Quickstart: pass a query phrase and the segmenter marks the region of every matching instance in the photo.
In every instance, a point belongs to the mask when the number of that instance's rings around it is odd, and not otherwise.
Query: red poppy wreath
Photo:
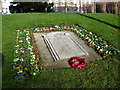
[[[76,57],[74,57],[69,60],[70,67],[74,68],[85,69],[86,67],[86,63],[84,58]]]

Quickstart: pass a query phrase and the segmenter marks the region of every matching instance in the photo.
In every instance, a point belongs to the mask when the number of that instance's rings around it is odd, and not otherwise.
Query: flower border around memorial
[[[12,66],[16,71],[17,72],[15,76],[16,76],[17,79],[22,79],[28,77],[28,78],[33,75],[36,75],[37,73],[42,71],[44,66],[40,58],[39,52],[35,43],[35,39],[33,33],[49,32],[56,31],[60,31],[65,30],[72,31],[77,34],[77,36],[84,40],[87,45],[95,50],[102,58],[106,58],[110,56],[119,55],[120,55],[120,51],[113,46],[108,42],[104,40],[100,37],[99,37],[95,34],[89,31],[84,29],[77,25],[56,25],[54,26],[38,27],[27,29],[20,30],[22,29],[20,29],[15,31],[16,33],[16,37],[15,42],[16,40],[15,51],[15,55],[14,64],[13,62]]]

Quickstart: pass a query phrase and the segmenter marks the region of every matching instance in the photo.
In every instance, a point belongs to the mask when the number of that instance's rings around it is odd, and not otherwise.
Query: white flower
[[[35,54],[32,52],[30,52],[30,54]]]
[[[86,37],[86,39],[89,39],[89,37]]]
[[[33,59],[35,59],[35,55],[32,55]]]
[[[91,41],[91,39],[88,39],[88,41]]]
[[[26,30],[23,31],[26,32]]]
[[[89,32],[89,34],[92,34],[92,32]]]
[[[18,50],[15,50],[15,53],[18,53]]]
[[[108,45],[105,46],[108,47]]]
[[[24,53],[24,50],[21,50],[22,53]]]
[[[32,58],[30,61],[34,61]],[[31,64],[32,64],[32,63],[31,62]]]
[[[36,75],[36,73],[33,73],[33,75]]]
[[[83,35],[82,35],[83,37],[85,36]]]
[[[95,35],[94,37],[96,38],[98,36]]]
[[[105,52],[108,53],[108,51]]]
[[[28,41],[28,38],[25,39]]]
[[[50,27],[50,31],[52,28],[53,27]]]
[[[19,42],[23,42],[21,39]]]
[[[93,45],[96,45],[94,44],[96,43],[92,42]]]
[[[19,47],[19,45],[14,46],[17,47]]]
[[[18,73],[22,73],[23,71],[20,70]]]
[[[78,33],[81,35],[82,35],[82,33]]]
[[[56,28],[59,26],[55,25]]]
[[[14,61],[18,61],[20,59],[16,58],[15,57]]]
[[[30,41],[28,41],[28,44],[30,44]]]
[[[97,49],[100,49],[100,46],[98,46]]]
[[[99,39],[96,38],[95,40],[97,41]]]
[[[103,49],[100,49],[100,51],[103,51]]]
[[[24,61],[22,57],[20,61]]]

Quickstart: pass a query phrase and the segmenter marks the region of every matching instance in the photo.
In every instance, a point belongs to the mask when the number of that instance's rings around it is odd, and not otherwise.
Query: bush
[[[54,4],[53,3],[49,3],[49,5],[47,2],[41,3],[43,2],[12,2],[10,8],[10,12],[13,13],[22,13],[35,12],[51,12],[54,10],[52,8]],[[14,4],[17,4],[17,6],[14,6]],[[44,9],[47,8],[47,11]]]

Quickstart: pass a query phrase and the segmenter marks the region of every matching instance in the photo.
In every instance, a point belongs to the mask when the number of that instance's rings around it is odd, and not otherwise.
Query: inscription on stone
[[[50,32],[52,33],[44,34],[42,35],[43,39],[47,46],[52,56],[55,61],[57,60],[61,60],[72,57],[83,55],[88,55],[88,53],[74,40],[69,33],[61,32]]]

